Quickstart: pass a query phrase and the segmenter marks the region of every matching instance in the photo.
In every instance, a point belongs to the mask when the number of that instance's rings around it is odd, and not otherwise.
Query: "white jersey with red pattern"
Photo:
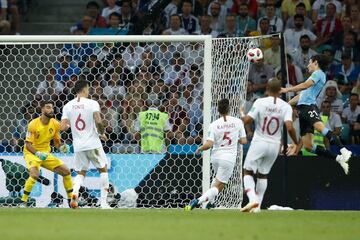
[[[206,139],[214,142],[211,154],[211,159],[218,159],[230,161],[235,163],[238,147],[238,140],[241,138],[245,138],[246,136],[244,125],[241,119],[229,116],[226,116],[226,122],[223,116],[210,124],[209,131],[209,137]]]
[[[100,112],[100,108],[99,103],[95,101],[87,98],[75,98],[66,104],[63,109],[62,119],[68,119],[70,123],[71,130],[73,139],[74,152],[77,152],[95,149],[102,147],[102,145],[98,134],[93,116],[94,112]]]

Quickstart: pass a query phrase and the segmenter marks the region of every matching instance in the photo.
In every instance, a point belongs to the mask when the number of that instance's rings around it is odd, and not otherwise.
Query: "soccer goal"
[[[114,207],[182,207],[209,188],[212,176],[208,151],[202,157],[194,154],[197,147],[202,142],[211,121],[217,118],[217,101],[225,97],[231,100],[231,115],[238,116],[239,107],[245,102],[249,63],[246,59],[246,53],[249,48],[259,45],[259,38],[242,38],[212,39],[208,36],[0,36],[0,87],[2,91],[0,95],[0,157],[1,161],[0,176],[0,206],[15,206],[19,203],[25,181],[28,175],[22,153],[27,124],[40,114],[39,103],[43,100],[52,100],[55,108],[55,117],[60,121],[62,106],[74,97],[71,90],[77,80],[82,79],[89,81],[91,88],[90,97],[99,102],[109,141],[102,143],[110,161],[109,175],[111,187],[108,201]],[[136,124],[140,111],[145,111],[149,106],[168,114],[171,127],[165,134],[162,149],[144,153]],[[62,185],[61,177],[45,169],[41,169],[41,175],[30,196],[30,202],[36,207],[66,206],[65,199],[66,195]],[[226,208],[239,208],[242,201],[242,150],[240,147],[236,168],[228,186],[217,198],[216,206]],[[99,194],[99,175],[95,169],[90,169],[79,197],[83,206],[96,206]],[[72,169],[73,163],[72,154],[66,155],[58,153],[53,153]],[[64,132],[60,134],[64,141],[71,145],[71,132]]]

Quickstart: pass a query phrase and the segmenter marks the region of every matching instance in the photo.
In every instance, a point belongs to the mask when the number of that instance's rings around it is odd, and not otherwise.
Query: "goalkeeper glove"
[[[59,151],[62,153],[69,153],[70,149],[70,146],[68,144],[64,144],[60,146]]]
[[[40,160],[45,161],[48,156],[48,153],[41,152],[37,151],[36,153],[35,151],[35,154]]]

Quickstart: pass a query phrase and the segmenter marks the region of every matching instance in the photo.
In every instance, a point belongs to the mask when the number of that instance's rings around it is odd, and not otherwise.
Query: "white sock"
[[[255,185],[254,178],[250,175],[245,175],[244,178],[244,188],[247,195],[249,199],[249,202],[258,202],[257,197],[255,191]]]
[[[100,203],[102,204],[106,203],[108,193],[109,189],[109,182],[108,173],[106,172],[102,173],[100,173],[101,185],[101,192]]]
[[[263,178],[258,178],[257,180],[256,187],[256,191],[258,198],[259,203],[259,207],[261,207],[261,204],[264,196],[265,190],[266,192],[268,182],[266,178],[265,179]]]
[[[85,176],[81,175],[82,174],[77,174],[77,175],[74,179],[73,187],[73,191],[72,194],[77,195],[79,194],[79,190],[80,188],[83,184]]]
[[[218,195],[219,191],[216,187],[213,187],[209,189],[199,198],[199,204],[200,204],[207,201],[213,201],[216,196]]]

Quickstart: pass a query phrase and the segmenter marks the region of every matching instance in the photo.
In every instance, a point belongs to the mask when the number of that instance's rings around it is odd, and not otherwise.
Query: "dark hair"
[[[87,9],[91,7],[97,7],[95,8],[100,9],[100,7],[98,3],[94,1],[91,1],[87,3],[86,7]]]
[[[85,87],[89,86],[89,83],[87,81],[83,80],[79,80],[75,82],[74,90],[73,90],[75,94],[77,94],[81,92]]]
[[[297,4],[296,7],[296,8],[301,7],[306,8],[306,5],[302,2],[301,2]]]
[[[116,17],[120,20],[121,19],[121,15],[119,13],[115,12],[111,13],[109,16],[109,20],[110,18],[115,16]]]
[[[184,3],[188,3],[192,6],[193,6],[193,2],[190,0],[184,0],[182,4],[182,8],[183,7]]]
[[[300,40],[305,39],[311,40],[310,39],[310,37],[306,34],[302,35],[300,38]]]
[[[319,68],[323,71],[325,71],[329,63],[329,60],[327,56],[323,54],[318,54],[316,55],[315,55],[310,58],[313,62],[316,61],[317,61]]]
[[[294,16],[294,20],[298,19],[302,19],[300,20],[304,21],[304,16],[300,14],[295,14]]]
[[[40,107],[42,108],[46,106],[44,105],[50,104],[54,105],[52,101],[48,100],[44,100],[40,102]]]
[[[275,94],[280,92],[281,88],[281,82],[278,78],[274,77],[275,78],[270,78],[267,84],[267,88],[268,92],[272,93],[276,93]]]
[[[230,109],[230,105],[229,100],[224,98],[224,99],[219,100],[218,103],[218,109],[219,113],[223,115],[228,114]]]

